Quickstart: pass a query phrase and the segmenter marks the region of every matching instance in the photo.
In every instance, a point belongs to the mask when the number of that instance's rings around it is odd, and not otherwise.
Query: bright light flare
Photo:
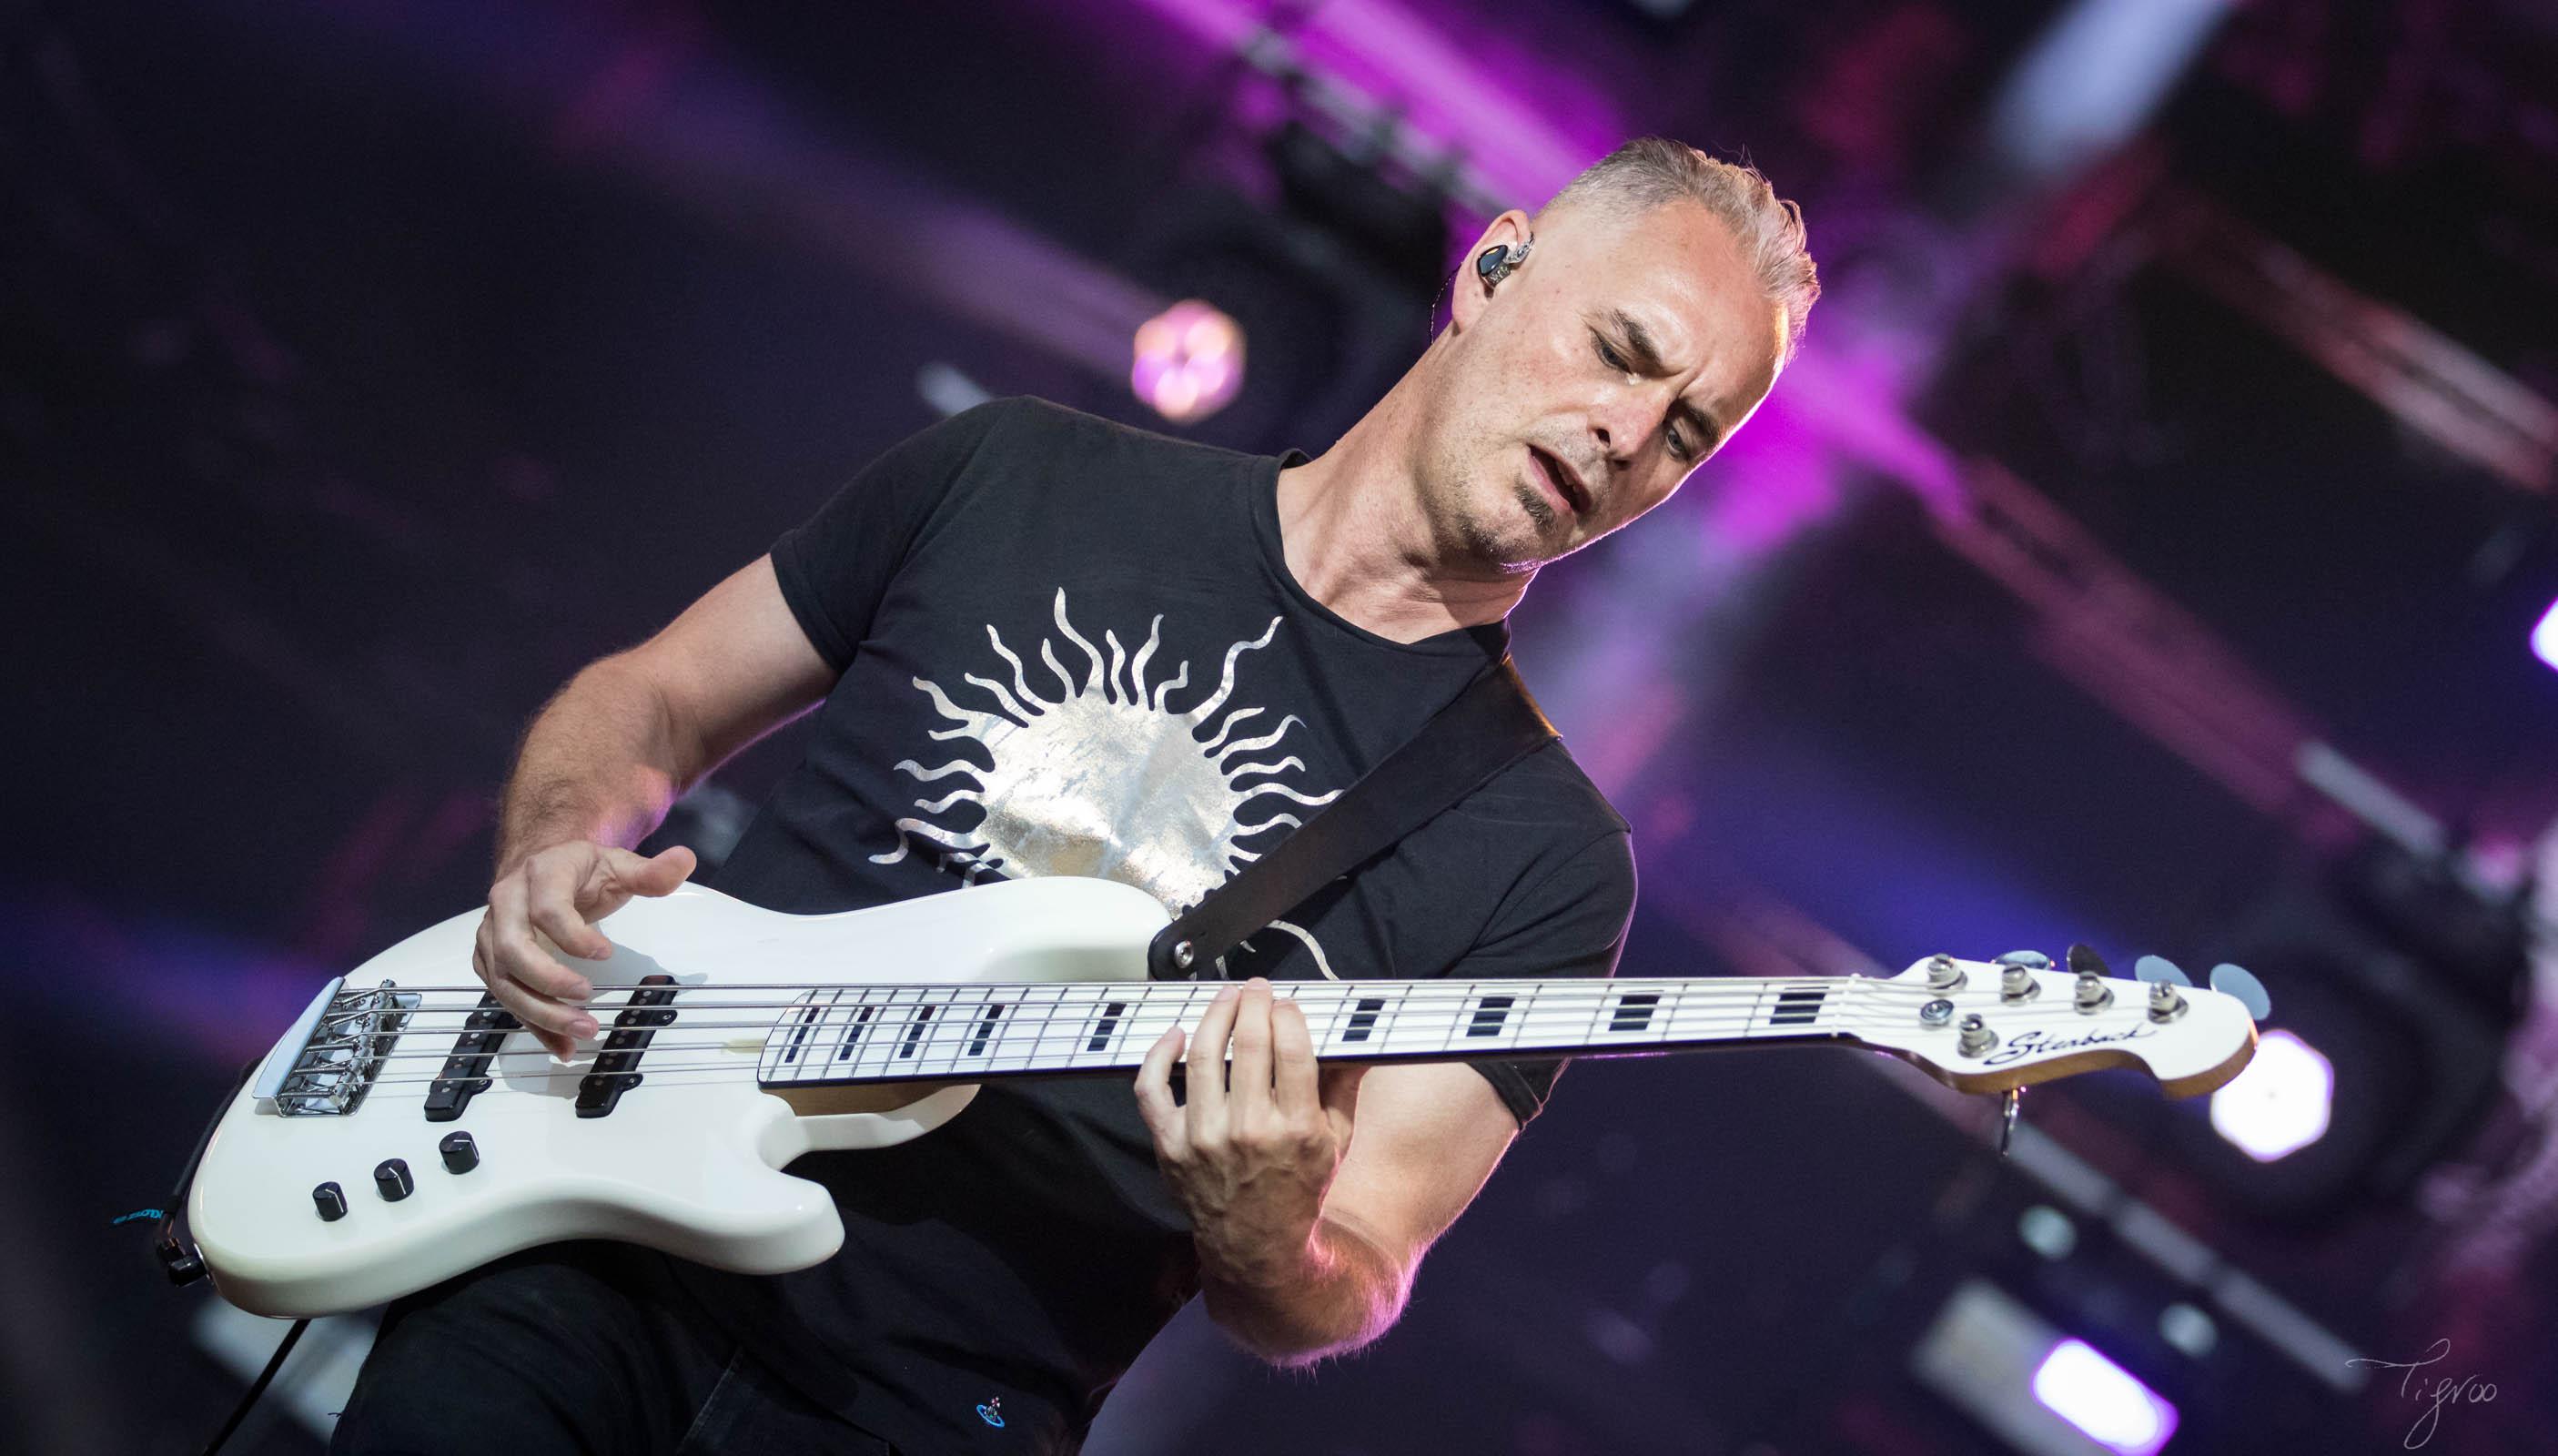
[[[1244,340],[1240,327],[1229,317],[1204,301],[1188,298],[1141,324],[1135,334],[1131,385],[1135,394],[1171,422],[1185,423],[1205,418],[1233,399],[1243,378]]]
[[[2545,664],[2558,670],[2558,601],[2554,601],[2537,624],[2531,636],[2531,646],[2536,656]]]
[[[2093,1348],[2075,1339],[2064,1339],[2054,1346],[2033,1375],[2033,1392],[2045,1406],[2105,1448],[2124,1456],[2152,1456],[2164,1446],[2178,1425],[2177,1407]]]
[[[1992,107],[1993,142],[2009,160],[2042,178],[2060,178],[2121,146],[2148,121],[2235,6],[2231,0],[2076,0],[2053,22],[2022,59]]]
[[[2258,1162],[2272,1162],[2320,1139],[2330,1126],[2334,1085],[2333,1067],[2326,1057],[2288,1031],[2278,1030],[2264,1034],[2252,1062],[2238,1077],[2212,1094],[2209,1119],[2216,1133]]]

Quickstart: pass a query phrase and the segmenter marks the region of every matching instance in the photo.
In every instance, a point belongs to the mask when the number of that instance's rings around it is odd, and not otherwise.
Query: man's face
[[[1497,571],[1527,570],[1577,549],[1656,507],[1756,409],[1775,381],[1784,342],[1784,313],[1765,297],[1729,228],[1700,206],[1682,201],[1628,218],[1589,205],[1552,210],[1538,222],[1531,255],[1488,297],[1468,266],[1443,363],[1428,396],[1417,473],[1425,509],[1443,545]]]

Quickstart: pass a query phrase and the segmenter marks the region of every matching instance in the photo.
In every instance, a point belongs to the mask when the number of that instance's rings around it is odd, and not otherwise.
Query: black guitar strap
[[[1381,853],[1519,759],[1557,736],[1504,655],[1424,725],[1421,730],[1262,858],[1253,862],[1160,932],[1149,947],[1149,973],[1158,980],[1210,975],[1219,958],[1330,883]]]

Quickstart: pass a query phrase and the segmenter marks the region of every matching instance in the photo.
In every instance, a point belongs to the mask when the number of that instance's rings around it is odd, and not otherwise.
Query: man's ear
[[[1451,307],[1452,327],[1460,330],[1471,325],[1494,295],[1478,274],[1476,262],[1486,250],[1497,247],[1519,250],[1530,238],[1529,218],[1524,212],[1512,209],[1492,219],[1460,259],[1452,292]]]

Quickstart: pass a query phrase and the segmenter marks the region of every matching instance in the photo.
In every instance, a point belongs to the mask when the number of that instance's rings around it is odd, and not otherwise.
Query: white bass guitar
[[[569,960],[592,979],[603,1036],[557,1064],[473,979],[474,911],[420,932],[325,986],[225,1107],[201,1153],[167,1258],[200,1256],[223,1297],[256,1314],[310,1316],[372,1306],[538,1242],[598,1237],[632,1240],[719,1267],[768,1274],[812,1265],[836,1251],[843,1230],[823,1188],[780,1170],[805,1151],[886,1146],[930,1132],[993,1078],[1132,1071],[1167,1026],[1195,1024],[1216,984],[1145,980],[1146,946],[1169,917],[1145,892],[1108,881],[1056,877],[997,882],[859,912],[805,918],[764,911],[700,886],[632,901],[601,924],[616,952],[604,961]],[[1323,1059],[1391,1062],[1537,1055],[1610,1056],[1822,1040],[1895,1053],[1960,1092],[1995,1092],[2105,1066],[2143,1068],[2175,1095],[2210,1091],[2234,1077],[2252,1056],[2262,992],[2231,966],[2202,989],[2171,970],[2137,982],[2020,952],[1993,963],[1932,956],[1892,977],[1290,981],[1276,987],[1303,1007]]]

